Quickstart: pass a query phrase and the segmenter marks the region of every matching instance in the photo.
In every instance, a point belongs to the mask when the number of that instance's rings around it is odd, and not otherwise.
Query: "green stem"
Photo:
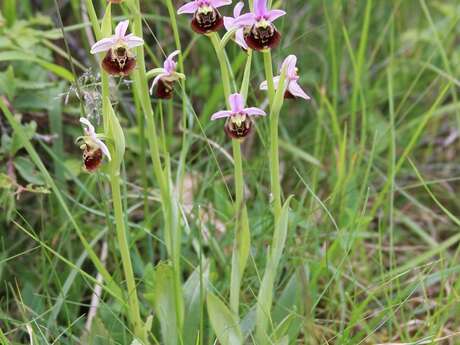
[[[238,140],[232,140],[233,155],[234,161],[235,196],[235,201],[234,210],[236,217],[235,235],[233,252],[230,297],[230,306],[235,315],[239,315],[239,294],[240,290],[242,273],[240,267],[240,254],[239,244],[240,230],[243,225],[242,223],[243,219],[243,212],[247,212],[244,203],[244,184],[242,160],[241,145]]]
[[[263,52],[263,55],[265,74],[268,86],[268,91],[269,101],[270,107],[272,107],[275,94],[275,89],[273,79],[273,66],[272,61],[271,52],[272,51],[268,50]]]
[[[182,147],[179,160],[179,168],[177,174],[177,180],[179,200],[182,201],[185,171],[185,161],[190,144],[190,135],[187,139],[187,131],[185,130],[187,127],[187,114],[186,110],[187,104],[187,97],[185,87],[185,80],[180,80],[181,93],[182,103],[182,126],[183,130],[182,143]],[[166,5],[167,7],[176,47],[176,49],[182,52],[179,30],[177,23],[176,16],[176,9],[172,1],[173,0],[166,0]],[[185,73],[183,62],[183,56],[181,52],[178,57],[178,64],[180,73]]]
[[[148,186],[147,166],[146,153],[145,127],[145,119],[142,112],[139,98],[137,93],[134,93],[134,99],[135,107],[137,115],[138,130],[140,150],[140,171],[142,182],[143,195],[144,209],[144,214],[149,215]]]
[[[178,331],[181,335],[183,323],[183,302],[182,287],[180,269],[180,228],[178,222],[174,219],[176,206],[171,193],[169,166],[168,159],[168,154],[166,154],[166,169],[163,171],[160,155],[160,142],[157,131],[157,125],[154,117],[154,113],[150,99],[144,54],[144,46],[137,47],[137,63],[138,67],[133,78],[134,80],[134,91],[138,93],[142,109],[146,117],[148,132],[148,139],[153,166],[154,174],[159,185],[160,192],[165,225],[165,238],[169,255],[173,263],[175,273],[174,277],[175,299],[175,303]],[[135,0],[131,9],[134,15],[133,32],[136,36],[143,37],[142,26],[142,14],[140,10],[140,0]]]
[[[143,326],[140,314],[138,298],[136,289],[136,285],[129,250],[129,246],[126,232],[123,208],[122,203],[120,187],[120,180],[118,168],[112,164],[110,178],[114,211],[117,239],[122,260],[122,264],[128,290],[128,313],[130,321],[133,327],[134,334],[145,344],[147,344],[147,335]]]
[[[273,79],[273,65],[270,51],[263,52],[264,60],[265,74],[268,85],[268,92],[271,112],[270,121],[270,170],[271,190],[271,194],[273,202],[274,224],[277,224],[279,220],[282,206],[281,201],[281,193],[279,163],[279,135],[278,131],[279,119],[279,112],[273,112],[274,105],[275,91]]]
[[[215,50],[219,63],[221,72],[224,91],[227,106],[230,110],[230,105],[228,99],[231,93],[231,86],[228,68],[228,64],[227,64],[225,51],[221,48],[220,43],[220,39],[217,33],[213,33],[209,35],[209,36]]]

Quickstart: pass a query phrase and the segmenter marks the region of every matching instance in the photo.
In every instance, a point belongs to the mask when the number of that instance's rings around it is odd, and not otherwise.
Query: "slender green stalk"
[[[147,336],[140,315],[139,305],[131,259],[129,250],[129,246],[125,226],[124,213],[122,203],[120,188],[120,178],[118,168],[113,163],[112,165],[110,175],[110,181],[112,193],[117,239],[122,260],[122,264],[127,285],[128,291],[128,313],[130,321],[133,327],[134,334],[145,344],[147,344]]]
[[[217,33],[213,33],[209,35],[209,36],[215,50],[219,63],[221,72],[224,91],[227,106],[230,108],[229,100],[228,99],[231,93],[231,86],[229,74],[228,65],[226,61],[226,55],[224,49],[221,48],[220,41],[219,37]]]
[[[141,106],[146,118],[148,133],[148,139],[153,167],[155,177],[159,186],[165,225],[165,240],[169,255],[173,263],[174,271],[175,307],[178,327],[178,331],[181,335],[183,323],[183,296],[180,269],[180,241],[181,235],[179,223],[177,222],[176,201],[172,194],[172,187],[170,184],[170,176],[168,160],[168,155],[166,155],[166,169],[163,168],[160,156],[160,142],[157,130],[157,126],[151,102],[149,93],[144,54],[144,46],[137,47],[137,63],[138,67],[133,77],[134,83],[134,90],[138,95],[141,102]],[[133,33],[139,37],[143,37],[142,24],[142,17],[139,0],[135,0],[131,10],[134,16]]]
[[[147,168],[146,151],[145,128],[145,119],[142,112],[139,98],[137,93],[134,93],[134,99],[135,107],[137,115],[137,120],[139,140],[140,152],[140,171],[142,183],[143,194],[144,210],[144,214],[149,215],[148,186]]]
[[[263,53],[264,60],[265,74],[268,85],[268,92],[271,114],[270,119],[270,169],[271,191],[271,195],[273,202],[274,224],[278,223],[282,207],[281,200],[281,193],[279,163],[279,135],[278,131],[279,119],[279,112],[273,112],[274,105],[275,91],[273,79],[273,67],[271,53],[269,50]]]
[[[271,51],[269,50],[263,52],[263,55],[265,74],[268,86],[268,92],[270,107],[273,105],[273,101],[275,96],[275,89],[273,79],[273,64],[272,62]]]
[[[179,194],[179,200],[182,201],[185,170],[185,161],[190,143],[190,134],[187,138],[188,133],[185,129],[187,128],[187,97],[185,87],[185,80],[180,80],[182,104],[182,126],[184,130],[182,140],[182,147],[179,160],[179,168],[177,174],[177,180],[176,178]],[[172,0],[165,0],[167,7],[176,47],[177,50],[182,51],[179,30],[177,23],[176,16],[176,10]],[[184,74],[185,72],[183,61],[183,55],[179,53],[178,60],[179,72]]]

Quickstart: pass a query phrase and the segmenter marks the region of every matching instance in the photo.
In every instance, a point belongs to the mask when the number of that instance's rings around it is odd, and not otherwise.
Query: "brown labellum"
[[[136,60],[126,48],[122,46],[113,48],[108,51],[102,62],[102,66],[105,71],[110,74],[116,76],[127,76],[135,68],[136,64]]]
[[[243,139],[249,135],[252,129],[253,124],[251,119],[248,117],[243,121],[239,124],[230,117],[227,120],[224,128],[226,133],[230,138],[235,139]]]
[[[293,95],[290,91],[286,90],[284,96],[285,99],[296,99],[297,97]]]
[[[173,82],[165,81],[167,80],[160,79],[157,84],[156,89],[156,97],[162,99],[171,99],[173,95],[174,90],[174,86]]]
[[[258,50],[263,50],[267,49],[274,48],[279,44],[281,39],[281,35],[273,24],[269,23],[266,25],[253,25],[250,29],[245,31],[244,36],[246,42],[251,49]]]
[[[204,10],[200,8],[194,15],[191,24],[191,28],[197,33],[202,34],[206,34],[220,30],[224,25],[223,17],[222,16],[217,9],[209,7]]]
[[[102,150],[99,148],[95,148],[91,149],[88,145],[86,145],[83,152],[83,160],[85,168],[88,172],[93,172],[97,170],[98,169],[102,162],[103,156]]]

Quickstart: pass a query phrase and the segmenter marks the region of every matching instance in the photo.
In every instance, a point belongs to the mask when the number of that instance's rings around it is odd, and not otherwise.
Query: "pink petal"
[[[198,3],[197,1],[193,1],[184,5],[178,9],[177,14],[192,14],[196,12],[199,7]]]
[[[107,146],[98,138],[95,138],[93,139],[96,144],[101,150],[106,157],[107,157],[110,162],[111,160],[111,156]]]
[[[278,18],[285,15],[286,13],[285,11],[281,10],[269,10],[266,15],[266,19],[271,22],[272,22]]]
[[[164,62],[164,68],[166,72],[166,73],[170,74],[176,70],[176,62],[174,61],[174,57],[178,55],[181,52],[178,50],[176,50],[168,56]]]
[[[234,26],[234,23],[235,19],[231,17],[225,17],[223,18],[224,22],[224,26],[227,31],[231,31]]]
[[[233,0],[209,0],[211,6],[215,8],[222,7],[222,6],[231,5],[232,1]]]
[[[235,93],[229,96],[229,102],[233,113],[238,113],[242,111],[244,107],[244,100],[241,94],[237,93]]]
[[[112,46],[116,43],[116,39],[113,37],[109,37],[111,38],[104,38],[94,44],[91,48],[91,54],[94,54],[107,51],[111,49]]]
[[[125,35],[124,42],[127,44],[128,48],[133,48],[144,44],[144,40],[142,38],[132,35],[134,34],[130,34],[126,36]]]
[[[263,110],[256,107],[251,107],[243,109],[243,112],[250,116],[266,116],[266,114]]]
[[[129,20],[126,20],[119,23],[118,24],[115,29],[115,35],[118,39],[122,39],[124,38],[129,25]]]
[[[309,100],[312,98],[304,92],[304,91],[296,81],[291,81],[288,86],[288,91],[293,95],[297,97],[304,98],[305,100]]]
[[[244,6],[244,4],[241,0],[234,8],[233,14],[235,19],[236,18],[239,17]]]
[[[281,67],[280,71],[280,73],[283,68],[286,68],[286,73],[287,77],[292,79],[292,78],[296,77],[297,73],[296,71],[297,57],[294,55],[289,55],[284,61]]]
[[[86,127],[86,131],[91,137],[95,136],[95,129],[93,125],[91,123],[87,118],[81,117],[79,120],[81,124],[85,125],[87,128]]]
[[[153,81],[151,86],[150,89],[150,94],[154,93],[153,92],[154,87],[158,82],[160,79],[169,75],[168,73],[162,73],[158,75],[157,75]]]
[[[234,23],[234,26],[238,26],[242,27],[246,26],[250,26],[256,23],[256,18],[254,14],[252,13],[247,13],[243,15],[242,15],[235,19]]]
[[[267,0],[254,0],[254,11],[256,15],[256,16],[260,16],[262,17],[266,15],[267,13]]]
[[[222,118],[230,117],[232,114],[232,112],[228,111],[221,111],[214,113],[211,118],[211,120],[214,120]]]
[[[170,54],[167,58],[166,60],[171,61],[172,61],[174,57],[180,54],[180,50],[176,50]]]
[[[239,45],[244,49],[248,50],[249,48],[244,38],[244,29],[240,28],[242,29],[237,30],[235,34],[235,42]]]
[[[268,84],[267,80],[266,80],[262,82],[259,87],[260,90],[268,90]]]
[[[260,90],[268,90],[268,85],[267,81],[265,81],[261,83],[259,87]],[[279,84],[280,76],[278,76],[273,78],[274,86],[275,90],[277,89]]]

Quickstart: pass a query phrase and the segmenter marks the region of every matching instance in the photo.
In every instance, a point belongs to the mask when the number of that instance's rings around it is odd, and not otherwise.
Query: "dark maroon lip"
[[[284,96],[285,99],[296,99],[297,97],[293,95],[290,91],[286,90]]]
[[[253,127],[253,123],[251,119],[249,117],[243,122],[242,126],[237,126],[231,121],[231,117],[229,118],[228,118],[225,124],[224,129],[227,135],[232,139],[243,139],[247,137],[251,132]]]
[[[267,49],[276,48],[279,44],[281,40],[281,35],[274,25],[272,23],[269,27],[265,28],[259,28],[254,25],[250,29],[245,31],[244,38],[248,46],[252,49],[260,51]]]
[[[85,168],[88,172],[93,172],[97,170],[100,166],[102,162],[103,156],[102,150],[98,148],[94,149],[89,148],[87,144],[86,146],[83,153],[83,160]]]
[[[130,74],[134,69],[136,65],[136,59],[128,54],[128,52],[124,49],[124,55],[122,51],[117,50],[116,55],[112,53],[112,48],[106,54],[101,64],[102,68],[109,74],[115,76],[126,76]]]
[[[174,82],[169,82],[162,79],[160,79],[157,84],[155,94],[157,98],[162,99],[170,99],[173,97],[174,91]]]
[[[209,17],[205,17],[201,14],[195,13],[191,22],[191,26],[192,30],[199,34],[206,34],[218,31],[224,27],[224,21],[222,16],[217,9],[213,9],[213,11],[211,14],[214,18]]]

